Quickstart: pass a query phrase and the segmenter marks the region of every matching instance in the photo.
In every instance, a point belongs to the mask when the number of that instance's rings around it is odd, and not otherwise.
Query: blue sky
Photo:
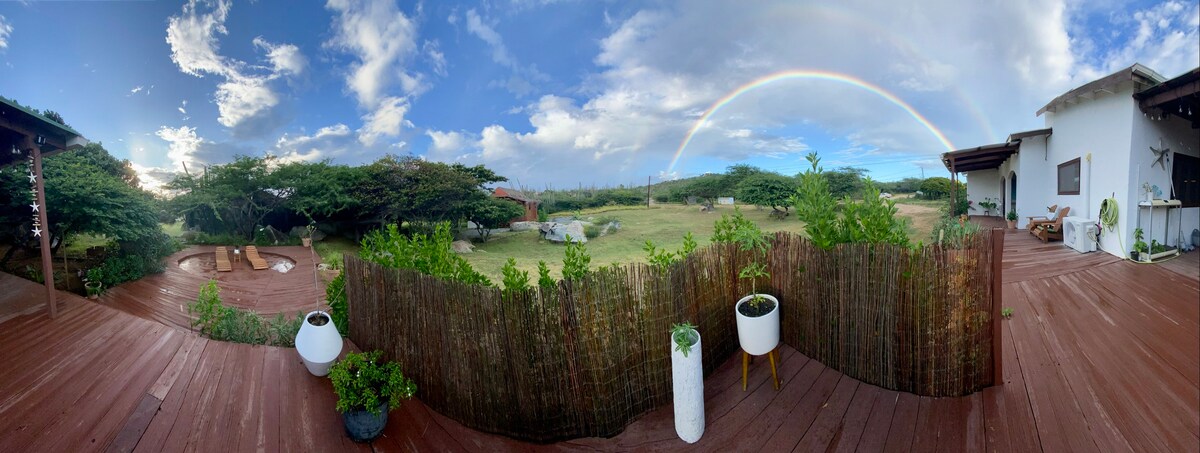
[[[641,2],[522,0],[470,3],[331,0],[327,2],[235,1],[0,2],[0,94],[31,106],[59,111],[73,126],[117,156],[133,161],[150,187],[184,169],[225,162],[238,154],[359,164],[390,154],[414,154],[433,160],[486,165],[526,186],[617,185],[694,175],[744,162],[789,174],[804,170],[803,154],[818,150],[828,167],[858,165],[880,180],[947,174],[936,158],[947,146],[883,92],[907,104],[958,148],[993,143],[1013,132],[1041,127],[1036,110],[1061,92],[1139,61],[1169,78],[1200,65],[1200,9],[1195,1],[1010,1],[986,6],[962,1],[892,2],[848,1],[832,7],[815,2]],[[675,167],[668,170],[683,138],[709,108],[739,87],[769,74],[792,70],[832,73],[828,78],[795,77],[765,84],[728,101],[697,130]],[[845,80],[856,80],[881,88],[879,94]]]

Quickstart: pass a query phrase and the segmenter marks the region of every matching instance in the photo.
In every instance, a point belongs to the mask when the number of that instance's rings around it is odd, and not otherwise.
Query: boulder
[[[521,222],[514,222],[510,225],[511,231],[517,232],[521,231],[525,231],[537,229],[540,227],[541,223],[537,222],[523,221]]]
[[[555,217],[550,219],[550,223],[556,223],[567,224],[577,219],[574,218],[576,217],[571,216],[573,217]]]
[[[471,253],[473,252],[473,246],[469,241],[460,240],[452,242],[451,247],[453,251],[460,254]]]
[[[617,221],[612,221],[605,225],[601,231],[600,236],[604,236],[613,232],[620,230],[621,224]]]
[[[582,223],[578,221],[572,221],[569,223],[556,223],[552,222],[543,226],[543,231],[546,231],[545,238],[551,242],[562,243],[567,241],[566,237],[570,236],[572,242],[583,243],[587,243],[587,238],[584,231],[584,227]]]

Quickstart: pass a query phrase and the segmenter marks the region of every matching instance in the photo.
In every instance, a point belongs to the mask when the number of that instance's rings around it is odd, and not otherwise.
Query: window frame
[[[1056,187],[1058,195],[1079,195],[1082,181],[1081,178],[1081,158],[1076,158],[1057,165],[1056,179],[1057,187]],[[1063,168],[1074,164],[1076,168],[1075,177],[1077,180],[1075,183],[1076,186],[1074,191],[1062,191],[1062,174]]]
[[[1198,184],[1194,179],[1197,176],[1194,172],[1192,175],[1184,174],[1189,166],[1193,167],[1193,171],[1197,172],[1196,168],[1200,167],[1200,157],[1179,153],[1172,153],[1172,169],[1171,173],[1172,183],[1172,199],[1180,199],[1182,208],[1191,208],[1200,207],[1200,197],[1193,199],[1186,195],[1191,195],[1190,191],[1197,190],[1190,185]],[[1187,179],[1190,176],[1194,178],[1190,183]]]

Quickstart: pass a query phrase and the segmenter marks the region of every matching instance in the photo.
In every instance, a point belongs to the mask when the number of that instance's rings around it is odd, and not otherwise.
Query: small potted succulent
[[[103,291],[102,281],[103,275],[101,268],[95,267],[97,268],[92,268],[87,271],[84,285],[88,299],[94,300],[98,299],[98,295]]]
[[[1006,217],[1007,227],[1010,229],[1016,229],[1016,222],[1018,217],[1015,209],[1008,211]]]
[[[676,434],[687,443],[695,443],[703,435],[705,425],[703,372],[702,361],[701,336],[692,324],[686,323],[673,325],[671,329],[671,342],[673,346],[671,358],[673,401]]]
[[[398,363],[381,361],[381,350],[363,353],[349,353],[345,358],[334,365],[329,375],[338,398],[336,409],[343,414],[343,419],[347,435],[356,442],[369,442],[381,434],[387,422],[388,411],[399,407],[403,400],[412,397],[416,390],[416,384],[410,379],[405,377]]]

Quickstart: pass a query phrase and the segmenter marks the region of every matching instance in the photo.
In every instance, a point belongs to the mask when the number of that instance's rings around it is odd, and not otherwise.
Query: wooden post
[[[951,173],[950,184],[951,185],[950,190],[950,204],[949,211],[953,216],[955,215],[956,199],[957,173],[955,169],[955,159],[951,157],[950,169]]]
[[[1003,328],[1003,319],[1002,314],[1003,300],[1002,293],[1003,289],[1002,270],[1005,230],[1000,228],[992,228],[991,235],[992,255],[991,253],[992,279],[992,349],[993,371],[993,385],[1002,385],[1004,381],[1003,368],[1003,342],[1002,338]]]
[[[37,215],[41,230],[40,239],[41,256],[43,276],[46,289],[46,302],[51,318],[57,318],[56,294],[54,284],[53,265],[51,256],[49,236],[49,227],[47,217],[47,208],[42,170],[42,157],[40,149],[32,136],[25,136],[25,147],[30,148],[33,158],[33,172],[35,177],[36,195],[35,204],[40,204]]]

